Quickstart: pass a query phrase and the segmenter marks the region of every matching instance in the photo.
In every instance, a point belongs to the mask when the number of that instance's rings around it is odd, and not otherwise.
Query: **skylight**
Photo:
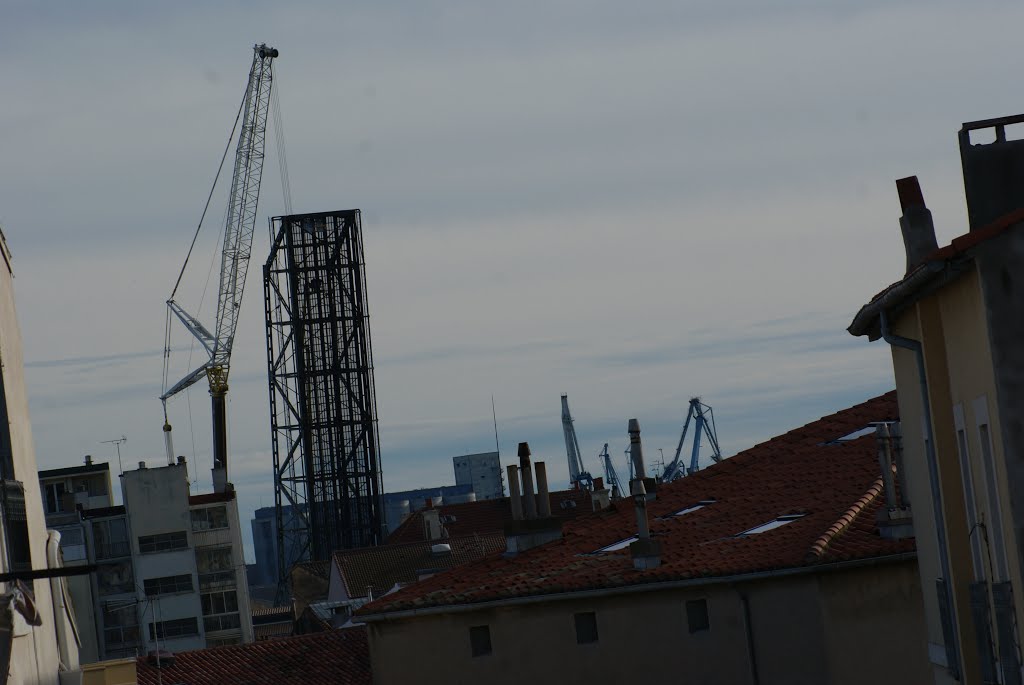
[[[875,426],[868,426],[832,440],[830,443],[835,443],[855,440],[861,437],[874,434],[876,430]]]
[[[660,518],[666,519],[672,517],[682,516],[696,511],[716,502],[713,498],[708,500],[703,500],[694,505],[685,508]]]
[[[791,514],[780,516],[773,520],[737,534],[737,537],[753,535],[758,534],[781,527],[793,521],[803,517],[806,514]]]
[[[638,539],[638,535],[634,535],[632,536],[596,550],[593,554],[598,554],[602,553],[618,551],[625,548]]]

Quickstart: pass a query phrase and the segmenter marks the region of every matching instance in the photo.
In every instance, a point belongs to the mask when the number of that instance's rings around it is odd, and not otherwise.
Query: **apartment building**
[[[82,539],[83,546],[64,546],[65,560],[70,552],[74,563],[95,563],[97,572],[74,585],[72,597],[82,630],[82,661],[131,657],[158,649],[172,652],[251,642],[253,633],[235,491],[227,485],[219,492],[191,495],[187,461],[181,456],[176,463],[153,468],[140,461],[138,468],[120,474],[123,505],[113,506],[109,496],[85,498],[89,489],[65,491],[65,508],[75,508],[50,514],[64,540]],[[107,464],[70,468],[39,474],[45,489],[63,478],[74,480],[104,475]]]
[[[852,335],[885,340],[891,347],[901,414],[904,418],[904,453],[911,501],[931,503],[915,509],[920,571],[934,683],[1022,683],[1020,629],[1024,620],[1021,537],[1024,530],[1024,347],[1024,142],[1011,134],[1024,123],[1024,115],[963,124],[959,138],[970,230],[939,249],[931,216],[916,176],[895,182],[903,214],[899,221],[906,250],[906,274],[862,306],[848,329]]]

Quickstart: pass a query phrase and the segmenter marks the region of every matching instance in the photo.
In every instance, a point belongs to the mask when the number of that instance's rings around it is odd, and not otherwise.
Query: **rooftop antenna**
[[[113,444],[116,446],[118,459],[119,469],[119,474],[123,474],[123,467],[121,462],[120,445],[126,443],[127,439],[125,435],[123,435],[118,439],[109,440],[105,441],[101,441],[101,444]]]
[[[500,463],[500,445],[498,435],[498,431],[496,419],[496,414],[494,397],[493,393],[491,398],[492,402],[492,416],[494,427],[496,450],[497,455],[498,453],[499,473],[501,476],[502,487],[502,496],[504,496],[504,481],[503,474],[501,474]]]

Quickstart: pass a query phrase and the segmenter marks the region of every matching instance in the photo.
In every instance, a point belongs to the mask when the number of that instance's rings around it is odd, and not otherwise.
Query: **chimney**
[[[440,519],[440,510],[433,508],[423,510],[423,515],[424,533],[427,540],[437,540],[443,537]]]
[[[92,459],[92,455],[85,455],[84,460],[86,466],[91,466],[93,463]]]
[[[903,214],[899,220],[906,253],[906,274],[910,272],[925,261],[928,256],[938,249],[931,212],[925,204],[919,182],[916,176],[910,176],[896,181],[897,190]]]
[[[512,514],[513,521],[519,521],[523,520],[522,500],[520,491],[519,470],[518,466],[511,464],[507,466],[507,473],[509,485],[509,498]]]
[[[628,428],[630,444],[630,457],[633,464],[634,472],[636,478],[644,478],[646,474],[643,457],[642,445],[640,438],[640,427],[637,418],[629,419]]]
[[[138,463],[138,467],[141,471],[141,469],[146,469],[146,462],[140,460]]]
[[[964,123],[959,133],[959,143],[970,227],[971,231],[988,224],[1014,210],[1024,207],[1024,140],[1006,140],[1006,126],[1024,123],[1024,115],[1019,114],[1014,116]],[[991,141],[986,143],[972,143],[971,138],[973,132],[976,139],[985,139]]]
[[[630,545],[630,551],[634,567],[638,570],[653,569],[661,565],[661,549],[660,542],[651,539],[647,514],[647,494],[643,479],[634,479],[631,483],[631,495],[635,505],[638,528],[638,539]]]
[[[644,484],[645,495],[648,500],[655,500],[655,495],[656,483],[654,479],[646,476],[642,446],[640,435],[640,427],[637,418],[629,419],[628,426],[630,445],[629,449],[634,471],[634,480],[643,480]],[[631,480],[631,493],[633,489]]]
[[[876,514],[880,537],[891,539],[900,539],[914,536],[912,513],[903,493],[907,487],[903,481],[899,480],[900,492],[896,490],[897,483],[893,477],[902,478],[902,463],[901,428],[899,422],[881,422],[875,424],[878,456],[885,501],[885,506]]]
[[[539,517],[543,519],[551,517],[551,511],[545,463],[538,461],[535,465],[536,478],[538,494],[537,499]]]
[[[211,469],[214,492],[219,493],[224,493],[227,489],[227,474],[226,469],[219,460],[214,463],[213,469]]]
[[[518,448],[518,455],[520,459],[520,467],[523,490],[523,501],[525,514],[525,518],[529,520],[537,518],[536,503],[534,492],[534,488],[530,457],[530,449],[527,442],[520,442]]]

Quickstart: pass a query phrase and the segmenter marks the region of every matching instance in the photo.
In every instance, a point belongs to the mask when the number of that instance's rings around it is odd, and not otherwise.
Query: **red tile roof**
[[[143,657],[137,659],[137,681],[139,685],[157,685],[161,683],[187,683],[191,685],[318,685],[368,685],[372,680],[366,630],[360,627],[328,631],[303,636],[177,653],[172,666],[158,669]]]
[[[506,524],[513,521],[508,497],[503,498],[447,505],[442,505],[437,508],[442,519],[442,525],[449,537],[454,537],[503,531]],[[581,490],[567,490],[549,493],[552,515],[558,519],[568,520],[592,511],[589,492]],[[401,543],[425,540],[423,519],[424,511],[420,510],[411,515],[390,534],[387,543]]]
[[[662,564],[656,569],[634,570],[628,547],[617,552],[594,554],[599,549],[636,534],[635,510],[631,499],[620,500],[610,509],[579,518],[565,525],[563,538],[507,559],[498,553],[460,569],[458,573],[425,580],[363,607],[357,614],[364,616],[394,611],[505,600],[513,598],[702,578],[729,576],[914,552],[914,539],[890,540],[879,537],[874,518],[881,504],[876,442],[872,435],[837,443],[832,442],[878,421],[898,419],[895,390],[762,443],[688,477],[658,487],[656,500],[647,505],[652,536],[662,543]],[[804,516],[770,531],[744,537],[738,534],[787,514]],[[715,502],[679,517],[671,515],[708,499]]]
[[[418,580],[418,572],[428,570],[448,570],[505,549],[505,539],[502,533],[485,533],[485,534],[401,544],[388,544],[372,547],[335,551],[334,563],[341,572],[349,599],[366,597],[368,587],[372,588],[374,596],[379,596],[390,590],[398,583],[407,584]],[[433,554],[432,547],[438,544],[447,544],[452,551],[442,554]]]

